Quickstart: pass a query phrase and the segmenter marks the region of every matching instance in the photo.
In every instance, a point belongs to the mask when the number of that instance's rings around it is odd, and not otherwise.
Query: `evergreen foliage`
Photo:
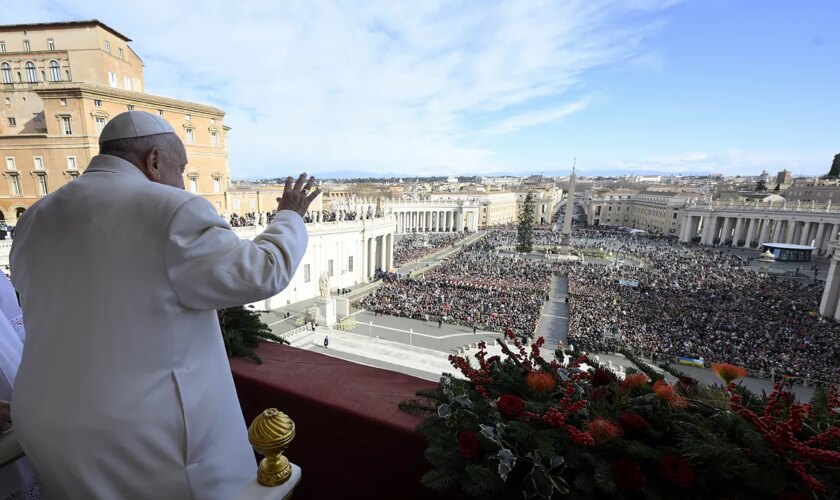
[[[257,312],[248,310],[241,306],[217,310],[225,348],[229,356],[245,357],[259,364],[263,363],[254,350],[264,340],[287,344],[287,341],[273,334],[266,324],[262,320]]]
[[[579,352],[556,350],[554,361],[541,359],[542,338],[529,351],[509,330],[506,335],[515,347],[503,346],[504,357],[488,357],[483,342],[474,357],[449,357],[464,378],[444,374],[435,391],[420,391],[417,398],[399,405],[405,411],[428,416],[416,429],[429,441],[425,456],[434,467],[423,476],[422,484],[443,494],[457,491],[482,500],[522,498],[646,499],[767,498],[831,498],[840,488],[840,391],[819,389],[812,405],[798,404],[785,383],[778,383],[772,394],[755,395],[733,382],[716,386],[704,385],[668,366],[680,382],[669,386],[660,374],[630,352],[624,354],[640,368],[624,380]]]
[[[535,206],[533,194],[529,192],[526,197],[521,211],[519,215],[519,219],[517,233],[517,239],[516,252],[529,253],[533,250],[533,225]]]

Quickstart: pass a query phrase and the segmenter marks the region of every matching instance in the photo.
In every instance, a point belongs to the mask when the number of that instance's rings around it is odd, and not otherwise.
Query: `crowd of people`
[[[417,319],[434,320],[493,331],[511,328],[522,334],[534,333],[554,274],[569,278],[569,342],[584,350],[601,351],[624,345],[636,350],[740,364],[767,376],[772,373],[822,380],[840,381],[840,325],[817,314],[823,286],[804,280],[772,278],[746,267],[747,259],[733,253],[684,245],[672,238],[632,235],[626,232],[576,228],[572,242],[577,249],[601,250],[634,265],[605,264],[603,260],[591,259],[585,262],[529,260],[499,254],[498,249],[515,243],[516,228],[506,227],[490,231],[486,237],[452,256],[437,267],[416,278],[389,276],[387,282],[357,305],[381,313]],[[535,230],[535,244],[555,244],[560,236],[547,225]],[[407,252],[415,247],[407,243],[402,250]]]
[[[542,306],[548,295],[552,272],[551,266],[543,261],[520,259],[498,255],[491,244],[476,243],[460,251],[435,268],[416,278],[405,278],[390,276],[387,282],[359,302],[357,306],[380,313],[416,319],[433,320],[485,330],[501,332],[509,328],[520,334],[532,335],[537,326]]]
[[[772,278],[744,267],[745,259],[730,253],[685,246],[667,238],[638,237],[619,232],[577,231],[576,244],[641,259],[644,266],[608,266],[596,264],[558,264],[558,272],[569,276],[570,311],[569,341],[582,349],[598,351],[620,343],[640,350],[742,365],[767,375],[771,372],[822,380],[840,380],[840,349],[836,341],[840,333],[840,325],[817,314],[823,286],[796,280]]]
[[[454,245],[466,235],[462,233],[425,233],[422,235],[413,235],[404,237],[396,241],[394,245],[394,266],[399,267],[407,263],[419,260],[450,246]]]
[[[355,211],[337,210],[339,211],[308,211],[303,217],[305,223],[322,222],[349,221],[373,218],[377,216],[371,212],[361,214]],[[227,217],[229,224],[233,227],[260,226],[265,226],[272,221],[276,214],[276,210],[260,212],[249,212],[241,215],[234,213]]]

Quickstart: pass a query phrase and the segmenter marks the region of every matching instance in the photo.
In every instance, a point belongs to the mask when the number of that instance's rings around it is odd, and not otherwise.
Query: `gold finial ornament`
[[[264,486],[278,486],[288,480],[291,475],[292,470],[290,462],[283,454],[295,437],[295,424],[287,415],[273,407],[265,410],[253,420],[248,430],[249,442],[258,453],[264,456],[259,465],[257,481]]]

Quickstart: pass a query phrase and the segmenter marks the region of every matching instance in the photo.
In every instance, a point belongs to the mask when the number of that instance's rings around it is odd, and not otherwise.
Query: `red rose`
[[[458,434],[457,438],[459,450],[463,457],[469,459],[476,457],[479,451],[478,447],[479,445],[477,436],[474,432],[468,431],[463,431]]]
[[[639,491],[644,487],[646,478],[644,473],[639,465],[635,462],[627,460],[617,460],[613,466],[612,471],[612,476],[615,483],[618,488],[625,491]]]
[[[667,455],[660,460],[659,465],[659,471],[661,475],[679,487],[686,488],[692,483],[695,477],[695,472],[689,463],[681,455]]]
[[[502,395],[497,402],[496,405],[502,417],[508,420],[512,420],[521,416],[525,409],[524,402],[521,398],[513,395]]]
[[[596,387],[608,385],[614,381],[613,377],[608,373],[604,370],[597,370],[593,372],[590,380],[592,386]]]
[[[630,411],[626,411],[618,415],[617,420],[619,424],[626,433],[631,434],[640,434],[647,430],[649,425],[645,419],[639,415]]]

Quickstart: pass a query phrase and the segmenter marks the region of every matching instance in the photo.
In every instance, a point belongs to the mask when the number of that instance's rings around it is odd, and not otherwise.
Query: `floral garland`
[[[528,348],[509,330],[505,334],[512,347],[500,341],[505,357],[489,356],[483,341],[474,357],[450,356],[450,362],[465,378],[444,375],[435,391],[421,392],[418,399],[401,403],[402,409],[429,416],[417,428],[430,442],[425,455],[434,467],[423,476],[423,484],[440,492],[461,491],[472,497],[495,498],[786,498],[828,498],[840,490],[840,401],[836,387],[818,389],[810,405],[796,402],[786,381],[777,384],[769,396],[755,395],[734,382],[747,374],[741,367],[717,363],[712,369],[726,385],[708,386],[688,377],[650,380],[654,369],[638,361],[639,371],[630,369],[623,379],[579,352],[556,352],[554,360],[546,361],[540,354],[545,340],[539,339]]]

